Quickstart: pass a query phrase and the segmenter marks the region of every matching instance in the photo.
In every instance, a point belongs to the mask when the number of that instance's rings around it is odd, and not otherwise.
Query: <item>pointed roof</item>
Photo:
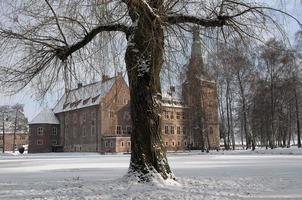
[[[191,52],[191,59],[198,59],[198,61],[199,61],[201,65],[203,61],[202,60],[202,45],[201,41],[200,32],[198,27],[193,27],[192,30],[193,39],[192,43]]]
[[[48,108],[44,108],[39,114],[35,116],[31,122],[28,124],[59,124],[59,121],[56,116],[55,116],[53,111]]]
[[[205,71],[204,66],[203,58],[202,53],[202,44],[201,42],[202,40],[200,36],[200,31],[198,27],[193,27],[191,31],[193,36],[191,51],[191,56],[189,62],[184,66],[187,68],[186,73],[186,78],[184,82],[185,83],[188,81],[192,81],[193,79],[202,81],[205,80],[209,80],[211,79],[208,73]]]
[[[106,79],[105,81],[101,81],[86,85],[78,87],[78,88],[71,90],[64,94],[56,105],[53,109],[54,113],[59,113],[78,109],[91,106],[99,105],[101,101],[102,97],[104,97],[112,87],[113,85],[116,81],[116,79],[121,77],[122,76],[117,76],[115,77]]]

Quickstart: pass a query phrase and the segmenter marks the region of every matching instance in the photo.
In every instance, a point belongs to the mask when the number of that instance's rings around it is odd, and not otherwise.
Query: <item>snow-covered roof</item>
[[[44,108],[38,115],[33,118],[33,120],[28,124],[59,124],[59,121],[56,116],[55,116],[53,111],[47,108]]]
[[[181,108],[185,108],[186,107],[184,103],[181,99],[174,98],[170,96],[171,97],[165,96],[163,96],[162,99],[162,106],[167,107]]]
[[[59,101],[54,108],[54,113],[59,113],[86,107],[97,105],[100,103],[102,96],[103,98],[112,87],[116,79],[116,77],[115,77],[103,82],[101,81],[94,83],[82,86],[78,88],[71,90],[67,93],[65,93]]]

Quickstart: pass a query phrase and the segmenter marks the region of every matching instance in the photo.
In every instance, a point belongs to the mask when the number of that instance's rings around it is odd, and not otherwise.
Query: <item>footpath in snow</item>
[[[127,199],[174,199],[208,199],[227,200],[246,199],[277,199],[284,200],[302,199],[302,150],[294,147],[289,149],[279,149],[271,150],[259,149],[255,151],[224,151],[205,153],[198,151],[179,153],[169,153],[168,158],[172,169],[178,179],[178,184],[164,183],[141,184],[134,182],[127,182],[122,177],[126,174],[130,159],[129,155],[102,155],[95,153],[61,153],[13,155],[9,153],[0,154],[0,199],[8,199],[12,200],[19,199]]]

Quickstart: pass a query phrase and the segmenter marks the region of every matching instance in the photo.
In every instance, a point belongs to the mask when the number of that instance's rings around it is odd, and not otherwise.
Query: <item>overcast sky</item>
[[[16,103],[21,103],[25,105],[25,114],[30,121],[38,112],[40,112],[43,107],[53,108],[56,102],[60,98],[59,94],[52,94],[50,95],[42,101],[36,101],[32,95],[29,88],[25,91],[13,96],[5,96],[0,92],[0,105],[12,105]],[[286,11],[297,18],[302,22],[302,6],[300,1],[296,0],[283,0],[283,6],[285,5]],[[294,20],[288,19],[283,19],[282,22],[284,25],[289,37],[291,41],[293,41],[295,32],[299,29],[298,24]],[[274,7],[281,7],[280,2],[276,0],[260,0],[258,1],[269,3],[270,5],[274,5]]]

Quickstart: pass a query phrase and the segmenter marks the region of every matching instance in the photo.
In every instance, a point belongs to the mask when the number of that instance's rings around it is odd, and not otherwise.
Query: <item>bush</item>
[[[22,154],[23,154],[25,150],[26,149],[22,146],[18,148],[19,153]]]

